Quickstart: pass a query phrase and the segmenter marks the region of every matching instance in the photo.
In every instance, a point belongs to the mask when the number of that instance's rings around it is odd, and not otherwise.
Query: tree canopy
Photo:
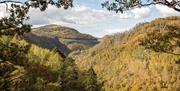
[[[174,47],[180,47],[180,33],[178,25],[171,26],[167,26],[164,24],[159,25],[162,26],[161,30],[154,31],[148,30],[152,32],[150,33],[148,33],[142,41],[141,39],[141,45],[143,45],[146,49],[150,49],[155,51],[158,52],[162,52],[171,54],[176,55],[180,55],[180,54],[174,53],[173,50]],[[124,11],[129,10],[135,8],[139,8],[148,6],[153,5],[158,5],[156,4],[163,5],[164,5],[175,10],[176,11],[180,12],[180,0],[113,0],[112,2],[109,0],[102,4],[103,7],[107,8],[107,10],[111,11],[115,11],[117,13],[119,12],[123,13]],[[171,30],[172,31],[167,31],[167,30]],[[173,41],[170,40],[174,39],[173,40]],[[161,32],[163,31],[164,33]]]
[[[6,9],[10,12],[10,16],[9,17],[5,17],[1,19],[0,20],[0,36],[3,35],[12,35],[16,34],[21,35],[25,33],[30,31],[31,29],[31,25],[27,24],[24,24],[24,20],[30,19],[29,18],[28,13],[30,8],[38,8],[42,11],[45,11],[48,7],[50,5],[56,6],[57,8],[61,8],[68,9],[68,8],[73,6],[73,0],[27,0],[23,2],[18,1],[14,0],[2,0],[1,2],[0,0],[0,4],[4,4],[6,5]]]
[[[154,5],[158,4],[168,6],[168,7],[173,9],[179,12],[180,12],[180,0],[114,0],[112,1],[108,0],[106,1],[101,5],[111,11],[120,12],[122,12],[130,9],[139,7],[139,8],[147,6]]]
[[[163,25],[160,26],[164,27],[160,30],[158,29],[159,30],[153,31],[147,34],[143,40],[141,40],[141,45],[145,46],[146,49],[151,49],[155,51],[156,52],[162,52],[175,55],[180,55],[179,53],[175,53],[174,51],[176,51],[173,49],[180,48],[180,29],[178,25],[170,26],[161,24]]]

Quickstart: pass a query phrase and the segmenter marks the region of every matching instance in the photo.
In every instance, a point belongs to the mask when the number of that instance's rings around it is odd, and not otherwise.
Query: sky
[[[38,9],[31,9],[29,13],[30,17],[30,20],[26,22],[29,23],[33,25],[33,27],[36,27],[49,24],[54,24],[71,27],[74,28],[80,32],[90,34],[96,37],[102,37],[105,35],[114,34],[114,33],[127,31],[132,28],[139,23],[148,22],[154,19],[159,18],[171,16],[180,16],[180,13],[172,9],[165,6],[159,5],[152,6],[140,8],[138,8],[128,11],[124,12],[123,14],[121,13],[110,12],[105,9],[102,8],[101,4],[103,0],[74,0],[74,7],[67,10],[60,9],[53,6],[49,6],[47,10],[44,12],[40,12],[40,10]],[[5,11],[4,5],[0,5],[0,18],[6,16],[7,11]],[[23,0],[17,0],[20,1],[25,1]]]

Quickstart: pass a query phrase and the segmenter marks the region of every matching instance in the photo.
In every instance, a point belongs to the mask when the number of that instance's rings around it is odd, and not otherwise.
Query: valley
[[[142,90],[140,91],[165,90],[169,90],[178,91],[179,87],[178,85],[180,81],[179,77],[180,75],[178,72],[179,68],[179,64],[177,62],[180,58],[180,56],[161,52],[156,52],[152,50],[147,49],[141,45],[141,41],[148,33],[161,31],[163,32],[160,32],[162,35],[165,30],[161,30],[163,26],[167,26],[166,31],[172,31],[170,26],[176,26],[177,29],[180,30],[180,17],[167,17],[169,18],[156,19],[150,22],[144,23],[138,25],[132,29],[126,32],[121,33],[117,33],[113,35],[107,35],[101,38],[100,44],[97,38],[90,36],[92,35],[82,34],[75,30],[70,28],[64,27],[59,27],[56,25],[49,25],[34,29],[31,33],[37,36],[43,36],[49,38],[54,38],[56,37],[60,44],[59,47],[63,45],[64,47],[58,50],[64,53],[68,51],[69,57],[73,58],[76,64],[80,71],[85,71],[89,69],[93,68],[97,76],[97,81],[103,85],[102,89],[106,91],[137,91]],[[36,43],[49,46],[55,42],[45,43],[52,40],[43,39],[44,41],[34,36],[28,34],[27,36],[29,41],[29,39],[34,38],[31,40],[40,40]],[[180,49],[178,45],[177,47],[173,47],[175,52],[180,53]],[[51,50],[54,48],[59,48],[55,46],[51,48]],[[62,50],[66,48],[68,50]],[[179,30],[177,33],[180,34]]]
[[[20,35],[15,34],[13,35],[7,35],[3,31],[0,40],[0,90],[5,91],[17,91],[35,91],[179,91],[180,89],[180,72],[179,74],[180,66],[180,28],[180,16],[173,16],[175,17],[160,18],[152,21],[138,24],[133,28],[125,32],[118,33],[111,35],[107,35],[102,38],[97,38],[90,35],[81,33],[72,28],[52,24],[35,28],[33,28],[31,32]],[[11,29],[6,31],[11,31]]]
[[[0,0],[0,91],[180,91],[180,0]]]
[[[105,91],[155,91],[153,90],[162,91],[179,91],[179,85],[178,85],[180,81],[179,76],[180,76],[179,71],[180,67],[177,62],[180,58],[180,56],[178,55],[169,54],[165,52],[156,52],[152,50],[149,50],[142,46],[140,42],[149,33],[153,32],[158,33],[159,30],[161,35],[164,32],[173,31],[169,29],[173,26],[176,26],[178,37],[177,41],[180,41],[180,17],[167,17],[169,18],[156,19],[150,22],[140,24],[128,31],[123,33],[118,33],[114,35],[105,36],[100,43],[93,47],[77,55],[73,55],[73,57],[76,61],[76,63],[81,70],[87,69],[92,66],[97,74],[99,80],[104,81],[104,87]],[[180,53],[180,45],[172,48],[176,53]],[[173,41],[172,37],[169,41]],[[161,27],[167,27],[164,29]]]
[[[47,45],[46,44],[46,42],[44,42],[45,43],[45,44],[43,44],[43,42],[42,42],[40,43],[40,41],[44,41],[42,37],[42,40],[38,38],[34,37],[35,36],[39,36],[49,38],[56,38],[54,37],[58,38],[59,42],[61,42],[67,46],[71,51],[84,50],[94,46],[95,45],[99,43],[99,42],[96,38],[92,36],[87,34],[83,34],[72,28],[62,26],[54,25],[48,25],[44,26],[36,28],[33,29],[31,34],[27,34],[23,36],[25,36],[27,40],[32,41],[32,42],[38,39],[40,44],[44,45]],[[49,43],[48,45],[51,45],[52,43],[51,44]],[[44,40],[46,41],[47,41],[47,39]]]

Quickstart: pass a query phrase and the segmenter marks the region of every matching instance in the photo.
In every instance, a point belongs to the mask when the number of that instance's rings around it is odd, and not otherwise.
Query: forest
[[[31,8],[39,9],[41,12],[45,12],[49,5],[50,5],[67,10],[73,7],[73,0],[27,0],[22,1],[14,0],[1,0],[0,4],[5,4],[9,13],[9,16],[0,18],[0,91],[179,91],[180,89],[180,34],[180,16],[172,16],[164,18],[158,18],[151,21],[137,24],[136,26],[127,31],[104,36],[100,40],[97,38],[89,34],[80,33],[76,29],[64,26],[52,24],[35,28],[32,27],[32,25],[25,22],[31,18],[28,14]],[[102,7],[106,9],[110,12],[122,13],[126,11],[137,7],[141,8],[147,6],[159,4],[164,5],[180,13],[180,0],[174,0],[170,1],[166,0],[155,0],[144,2],[144,0],[115,0],[111,2],[111,0],[102,3]]]

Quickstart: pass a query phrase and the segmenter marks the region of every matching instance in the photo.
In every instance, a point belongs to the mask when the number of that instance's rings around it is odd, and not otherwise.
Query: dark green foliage
[[[77,85],[81,85],[79,81],[78,80],[78,69],[75,63],[74,64],[74,60],[70,58],[66,58],[64,64],[62,68],[62,72],[61,70],[62,74],[61,76],[62,84],[62,91],[71,91],[71,90],[75,91],[79,91],[81,89],[77,87],[79,86]]]
[[[102,4],[102,6],[108,9],[108,10],[118,12],[116,13],[121,12],[121,14],[124,10],[128,10],[130,8],[134,6],[134,4],[137,4],[143,2],[140,0],[115,0],[114,2],[106,1],[106,2]]]
[[[86,89],[85,87],[86,91],[98,91],[97,78],[97,76],[93,68],[92,67],[87,71],[86,76],[88,76],[84,81],[86,84]]]
[[[107,10],[114,11],[117,13],[119,12],[123,13],[124,11],[139,7],[139,8],[142,7],[153,5],[160,4],[168,6],[170,8],[172,8],[177,11],[180,12],[180,7],[179,9],[180,3],[178,0],[171,0],[173,1],[165,0],[108,0],[103,3],[102,4],[103,7],[107,8]]]
[[[19,41],[12,37],[5,36],[1,36],[0,41],[0,58],[1,62],[0,63],[0,71],[1,75],[0,76],[0,80],[3,81],[0,85],[1,85],[1,90],[10,90],[12,91],[16,89],[19,90],[23,90],[26,86],[24,84],[28,85],[25,80],[24,78],[25,76],[25,71],[24,67],[21,66],[26,65],[27,59],[25,55],[27,52],[29,48],[29,46],[25,44],[24,45]]]
[[[26,24],[21,25],[17,24],[20,23],[13,18],[11,17],[8,18],[4,18],[0,19],[0,36],[5,35],[11,35],[12,36],[17,34],[18,35],[23,35],[25,33],[30,32],[31,28],[31,26]]]
[[[30,8],[38,8],[42,11],[45,11],[48,7],[48,5],[53,5],[59,8],[62,7],[65,9],[69,9],[68,8],[73,6],[72,2],[74,1],[72,0],[29,0],[22,2],[10,0],[2,0],[1,2],[0,0],[0,4],[5,4],[7,5],[7,9],[10,13],[10,15],[9,17],[0,19],[0,37],[3,33],[3,35],[12,35],[17,34],[21,35],[27,32],[30,32],[31,28],[31,27],[29,24],[25,24],[24,21],[28,19],[29,19],[28,13]],[[10,5],[10,9],[8,3],[12,3]]]
[[[17,42],[19,41],[12,41],[10,40],[13,40],[13,37],[7,36],[0,36],[3,38],[0,38],[0,52],[1,50],[0,54],[0,58],[5,61],[9,61],[12,60],[17,61],[15,62],[21,64],[23,63],[22,59],[23,61],[25,58],[24,54],[25,55],[27,53],[30,46],[28,45],[18,45]],[[10,41],[11,41],[12,42],[8,42]],[[21,60],[19,60],[20,58]]]
[[[102,87],[103,83],[99,81],[98,82],[98,78],[97,75],[92,67],[89,68],[89,69],[82,72],[81,72],[80,76],[80,80],[82,83],[84,87],[84,90],[87,91],[102,91]]]

